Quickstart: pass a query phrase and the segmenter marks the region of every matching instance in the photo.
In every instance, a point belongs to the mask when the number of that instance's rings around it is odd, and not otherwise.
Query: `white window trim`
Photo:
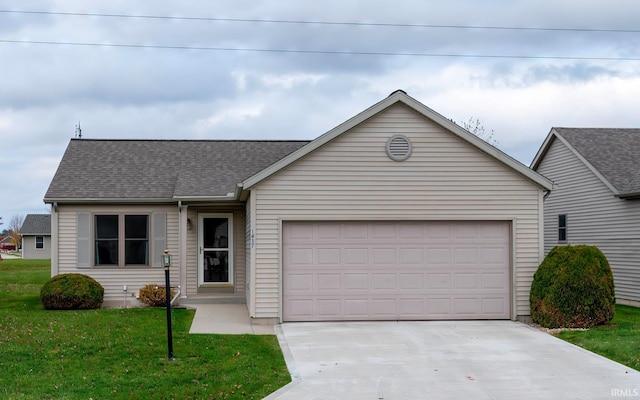
[[[234,245],[233,220],[233,213],[198,213],[198,246],[197,250],[198,280],[198,287],[227,287],[234,284],[235,271],[234,258]],[[204,247],[203,240],[203,218],[228,218],[228,234],[229,234],[227,251],[229,252],[229,258],[228,262],[229,268],[229,278],[228,282],[204,282],[204,264],[203,251]]]
[[[40,251],[45,249],[45,237],[42,235],[37,235],[35,236],[34,237],[34,249]],[[40,237],[42,238],[42,247],[38,247],[38,242],[37,238]]]
[[[560,214],[558,214],[557,219],[557,243],[564,244],[568,243],[568,214],[564,213]],[[564,215],[564,227],[560,227],[560,217]],[[560,240],[560,232],[562,228],[564,231],[564,240]]]

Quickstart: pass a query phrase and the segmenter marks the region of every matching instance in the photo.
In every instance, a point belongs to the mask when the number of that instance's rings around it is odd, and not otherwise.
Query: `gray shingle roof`
[[[51,235],[51,218],[50,214],[28,214],[25,218],[22,225],[20,229],[20,235]]]
[[[84,199],[123,199],[132,200],[139,199],[164,200],[174,198],[224,196],[235,191],[237,184],[305,145],[308,141],[228,141],[206,140],[106,140],[72,139],[69,144],[45,196],[45,200]]]
[[[572,147],[584,157],[610,183],[614,186],[621,196],[640,194],[640,129],[604,128],[554,128],[554,130],[570,143]]]

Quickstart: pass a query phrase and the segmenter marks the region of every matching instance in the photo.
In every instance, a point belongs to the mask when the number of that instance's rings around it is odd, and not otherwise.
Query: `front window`
[[[128,215],[116,214],[114,215],[96,215],[94,221],[94,234],[95,238],[94,257],[95,266],[149,266],[149,215]]]
[[[149,250],[148,223],[148,215],[125,215],[125,265],[148,265]]]
[[[42,236],[36,236],[35,239],[35,248],[38,249],[44,249],[44,237]]]
[[[561,242],[566,242],[567,240],[567,215],[565,214],[560,214],[558,217],[558,241]]]

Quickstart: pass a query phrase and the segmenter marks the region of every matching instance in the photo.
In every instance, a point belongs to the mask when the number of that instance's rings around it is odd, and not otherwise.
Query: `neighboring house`
[[[148,283],[163,283],[160,255],[166,247],[173,256],[171,279],[180,288],[181,303],[204,301],[212,296],[245,300],[251,317],[272,322],[334,320],[510,319],[529,315],[529,287],[543,254],[542,219],[544,194],[552,187],[548,180],[402,92],[398,91],[311,142],[293,141],[71,140],[44,200],[52,206],[53,235],[52,274],[78,272],[94,276],[105,288],[105,302],[122,305],[124,284],[131,292]]]
[[[545,254],[557,245],[574,244],[588,244],[598,246],[606,256],[612,268],[616,290],[617,302],[640,306],[640,129],[578,128],[552,128],[533,161],[531,167],[555,183],[554,189],[545,200],[544,213],[545,217]]]
[[[25,259],[51,259],[51,214],[28,214],[25,218],[19,232],[22,237],[22,257]]]
[[[12,236],[6,236],[0,240],[0,250],[15,250],[16,246],[11,237]]]

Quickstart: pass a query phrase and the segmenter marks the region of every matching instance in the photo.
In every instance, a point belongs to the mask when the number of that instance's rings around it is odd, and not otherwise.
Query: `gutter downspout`
[[[171,305],[173,305],[176,299],[180,296],[181,292],[181,286],[179,285],[178,284],[177,289],[178,289],[174,296],[170,301]]]

